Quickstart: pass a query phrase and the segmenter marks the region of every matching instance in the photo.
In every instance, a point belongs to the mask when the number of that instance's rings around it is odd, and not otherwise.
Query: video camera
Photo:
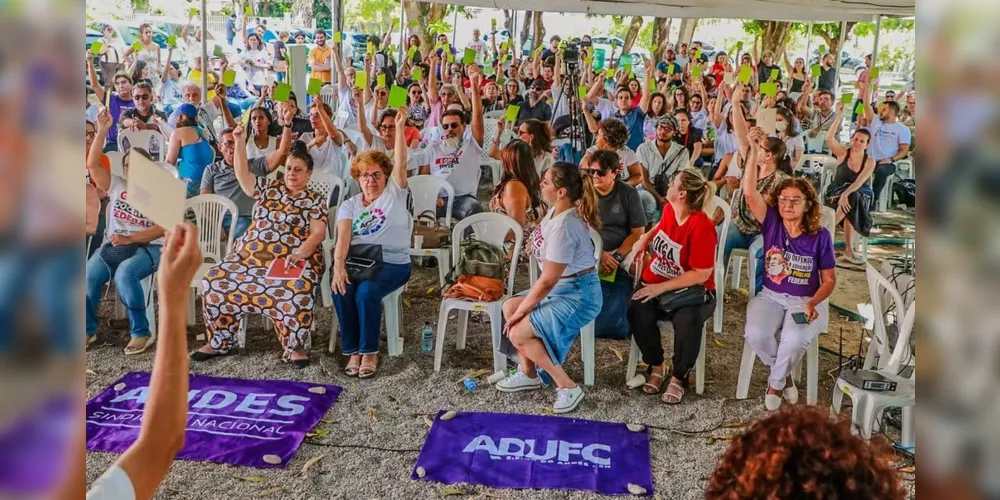
[[[580,58],[580,49],[578,44],[575,40],[566,44],[563,49],[563,59],[566,64],[572,67],[574,67],[579,64]]]

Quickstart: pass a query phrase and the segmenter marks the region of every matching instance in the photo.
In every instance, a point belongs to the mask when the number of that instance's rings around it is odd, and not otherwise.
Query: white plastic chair
[[[581,355],[584,367],[584,385],[593,385],[595,377],[595,321],[591,321],[581,329]],[[594,246],[594,253],[599,267],[601,258],[603,251],[603,242],[599,232],[591,226],[589,230],[592,243]],[[529,259],[529,280],[532,287],[537,280],[539,273],[538,265],[534,255],[532,254]]]
[[[505,118],[506,114],[506,109],[502,110],[498,110],[486,112],[483,116],[484,120],[494,120],[498,121],[501,119]]]
[[[872,338],[865,356],[863,366],[864,370],[882,369],[886,367],[890,357],[889,344],[888,325],[893,324],[899,327],[901,320],[901,311],[906,311],[906,302],[897,288],[870,263],[866,263],[866,277],[871,298],[872,309],[875,313],[873,319]],[[902,346],[909,355],[909,344]],[[894,312],[889,313],[890,305],[894,308]],[[902,328],[898,328],[901,336]]]
[[[470,301],[451,298],[443,299],[440,306],[435,343],[435,354],[434,369],[436,373],[440,370],[449,311],[458,308],[457,349],[465,349],[468,318],[469,311],[485,311],[490,319],[494,365],[494,372],[506,370],[506,356],[497,351],[502,335],[502,303],[513,294],[514,283],[518,259],[523,243],[523,230],[519,223],[508,216],[496,213],[479,213],[466,218],[456,224],[452,231],[452,265],[457,266],[461,256],[460,249],[462,238],[468,228],[472,229],[474,239],[494,245],[499,248],[504,248],[504,242],[508,232],[513,231],[515,235],[515,245],[507,277],[504,296],[493,302]]]
[[[353,143],[358,147],[360,152],[366,144],[363,136],[361,132],[355,128],[343,128],[339,130]]]
[[[724,239],[731,217],[731,210],[728,203],[718,196],[714,196],[714,207],[722,207],[725,214],[724,222],[716,231],[720,236],[717,244],[714,273],[714,281],[717,290],[716,307],[713,317],[713,326],[717,334],[721,331],[722,305],[724,297],[724,264],[722,263]],[[695,385],[697,394],[703,394],[705,382],[707,327],[703,324],[699,354],[695,364]],[[631,342],[626,374],[626,381],[631,380],[636,374],[637,365],[640,358],[640,351],[633,338]],[[661,330],[665,328],[672,332],[673,324],[667,320],[656,323]],[[637,283],[641,274],[637,273],[636,279]]]
[[[194,213],[194,222],[198,229],[199,247],[206,262],[202,264],[192,279],[187,321],[189,326],[195,324],[195,304],[196,294],[201,292],[202,278],[213,266],[221,262],[226,255],[231,252],[237,223],[238,209],[233,201],[223,196],[214,194],[206,194],[190,198],[185,201],[185,212],[190,211]],[[227,230],[228,234],[223,245],[222,233],[224,220],[228,214],[230,221]]]
[[[805,173],[818,173],[824,167],[831,162],[836,163],[836,158],[826,154],[820,154],[812,153],[810,154],[803,154],[795,166],[794,171],[801,171]]]
[[[179,178],[179,174],[178,170],[176,166],[165,162],[156,162],[157,165],[171,173],[175,178]]]
[[[486,119],[484,116],[484,139],[482,148],[483,152],[482,164],[489,166],[491,170],[492,180],[494,186],[499,183],[502,165],[500,161],[494,159],[488,155],[496,136],[497,127],[499,126],[499,119]]]
[[[806,351],[807,377],[806,402],[810,405],[815,405],[818,399],[819,341],[817,336],[810,344]],[[736,392],[736,399],[747,399],[749,392],[749,388],[754,367],[756,355],[749,343],[745,340]],[[822,225],[831,233],[831,240],[835,232],[835,210],[829,207],[821,207],[821,217]],[[791,375],[796,383],[801,382],[801,368],[802,360],[800,359],[793,366]],[[750,247],[751,256],[763,248],[763,238],[757,238]],[[755,297],[756,293],[754,283],[756,271],[753,265],[750,269],[750,278],[751,282],[750,297]],[[826,309],[826,315],[829,319],[829,299],[822,302],[819,306]]]
[[[346,182],[338,176],[328,172],[314,172],[311,176],[306,188],[319,192],[323,195],[323,199],[327,201],[330,207],[335,207],[340,205],[346,192]],[[335,186],[339,187],[337,199],[331,200],[331,194]]]
[[[123,160],[124,156],[122,153],[115,151],[111,151],[104,154],[109,158],[111,174],[120,178],[124,178],[124,171]]]
[[[442,191],[447,193],[445,218],[442,225],[447,228],[451,227],[452,212],[455,195],[453,186],[444,179],[430,175],[417,175],[410,178],[408,182],[412,200],[412,215],[416,218],[426,212],[436,213],[438,197]],[[445,287],[445,280],[448,269],[446,263],[450,262],[451,249],[447,247],[440,248],[410,248],[410,255],[421,257],[435,257],[438,263],[439,281],[441,287]]]
[[[335,126],[342,129],[345,125],[350,119],[350,114],[346,111],[335,111],[334,122]],[[333,108],[333,104],[327,103],[330,104]]]
[[[406,286],[404,285],[382,298],[383,315],[386,327],[387,345],[387,352],[390,357],[402,356],[404,339],[401,329],[403,324],[402,311],[402,295]],[[333,256],[336,238],[331,238],[323,241],[323,253],[326,264],[326,268],[321,279],[321,294],[324,306],[332,309],[331,329],[328,347],[328,352],[334,353],[339,332],[339,322],[332,298],[332,289],[331,284]],[[410,233],[412,233],[413,218],[409,222]]]
[[[905,312],[900,325],[898,338],[890,356],[884,367],[874,372],[897,383],[896,391],[875,392],[862,389],[838,377],[833,394],[832,406],[834,414],[839,414],[845,393],[852,399],[852,425],[865,439],[869,439],[876,428],[878,418],[887,407],[902,407],[902,422],[901,443],[903,447],[911,447],[915,445],[914,411],[915,401],[915,369],[907,379],[898,375],[904,366],[904,360],[909,359],[909,341],[915,321],[915,300]],[[883,286],[892,287],[869,265],[866,273],[877,275],[884,280]]]
[[[160,162],[165,159],[167,152],[166,150],[167,146],[166,138],[159,131],[153,130],[141,130],[137,131],[123,130],[118,135],[117,141],[119,150],[122,154],[126,154],[131,147],[139,147],[150,153],[153,161]],[[157,148],[151,147],[152,142],[156,142]]]

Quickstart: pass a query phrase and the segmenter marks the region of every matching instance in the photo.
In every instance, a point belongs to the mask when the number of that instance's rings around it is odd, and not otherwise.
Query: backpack
[[[687,149],[683,148],[676,149],[674,154],[662,162],[660,171],[653,179],[653,184],[654,188],[661,196],[665,196],[666,194],[670,178],[675,172],[679,170],[679,166],[674,165],[680,156]]]
[[[503,281],[505,277],[505,254],[502,248],[474,239],[467,239],[461,243],[459,262],[449,273],[446,279],[449,283],[455,283],[459,277],[468,275],[473,276],[479,276]]]
[[[915,179],[903,179],[894,181],[892,192],[889,196],[894,196],[897,202],[904,204],[908,207],[915,207]]]

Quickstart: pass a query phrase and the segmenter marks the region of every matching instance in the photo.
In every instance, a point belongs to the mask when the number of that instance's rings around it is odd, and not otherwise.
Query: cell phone
[[[808,318],[804,312],[795,312],[797,313],[792,313],[792,317],[793,321],[797,324],[808,324]]]
[[[374,260],[357,257],[352,257],[347,259],[345,263],[350,265],[354,267],[366,268],[370,268],[376,264]]]

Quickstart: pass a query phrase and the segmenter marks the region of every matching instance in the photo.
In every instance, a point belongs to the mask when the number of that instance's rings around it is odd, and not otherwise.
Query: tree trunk
[[[513,40],[515,27],[514,26],[514,20],[513,15],[515,11],[508,9],[503,9],[504,18],[503,27],[507,30]]]
[[[668,35],[672,22],[672,18],[658,18],[654,18],[654,23],[652,33],[652,59],[657,62],[663,60],[663,56],[668,42]]]
[[[632,16],[627,34],[624,40],[624,45],[622,54],[629,54],[637,38],[644,21],[641,16]]]
[[[527,41],[530,35],[533,17],[533,11],[523,11],[524,19],[521,21],[522,23],[517,50],[515,53],[517,58],[521,59],[521,54],[520,50]]]
[[[294,0],[292,5],[293,17],[293,25],[299,26],[310,27],[313,19],[313,0]]]
[[[814,33],[820,36],[825,41],[828,48],[828,52],[834,55],[835,59],[840,51],[840,25],[838,22],[837,24],[831,25],[832,29],[827,29],[827,26],[814,26]],[[847,22],[846,26],[848,35],[857,23],[855,22]]]
[[[418,2],[414,0],[405,0],[404,7],[407,22],[411,33],[417,34],[420,38],[421,42],[421,52],[428,53],[432,50],[435,44],[435,34],[430,32],[427,28],[432,24],[441,20],[445,16],[447,6],[443,4]]]
[[[682,44],[687,44],[690,46],[696,30],[699,23],[699,19],[682,19],[677,41],[676,46],[678,47]]]
[[[533,39],[532,50],[534,51],[538,47],[544,44],[545,30],[542,19],[543,11],[534,11],[534,14],[532,18],[532,23],[533,27],[532,32]]]
[[[761,21],[762,30],[760,48],[760,58],[766,52],[770,52],[774,57],[773,63],[777,64],[784,49],[789,35],[794,23],[781,21]]]

